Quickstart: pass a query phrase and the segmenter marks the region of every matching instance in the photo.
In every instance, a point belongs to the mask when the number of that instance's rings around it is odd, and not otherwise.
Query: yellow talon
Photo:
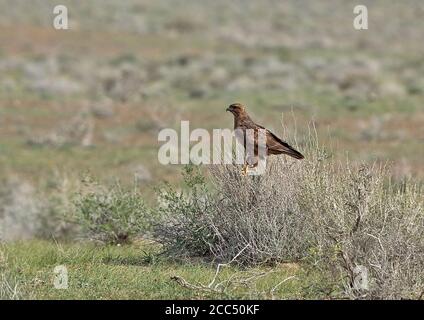
[[[242,169],[241,174],[243,176],[247,176],[248,172],[248,165],[246,164],[244,164]]]

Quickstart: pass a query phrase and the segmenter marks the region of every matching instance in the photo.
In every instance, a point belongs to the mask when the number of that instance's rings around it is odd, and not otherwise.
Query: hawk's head
[[[232,103],[226,110],[226,111],[230,111],[232,113],[236,116],[240,115],[245,113],[245,108],[242,104],[238,103]]]

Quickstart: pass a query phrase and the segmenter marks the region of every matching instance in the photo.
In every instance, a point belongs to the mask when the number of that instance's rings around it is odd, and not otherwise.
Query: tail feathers
[[[299,152],[292,147],[287,143],[283,141],[272,133],[273,132],[267,131],[267,141],[268,153],[271,154],[285,154],[290,156],[296,159],[304,159],[304,156]]]
[[[293,148],[289,146],[290,147],[286,149],[283,153],[284,153],[296,159],[304,159],[304,156],[299,152]]]
[[[277,150],[277,153],[275,154],[285,154],[290,156],[296,159],[304,159],[304,156],[287,143],[281,140],[280,141],[280,145]]]
[[[278,148],[268,148],[268,153],[271,154],[275,155],[284,154],[292,157],[296,159],[304,159],[304,157],[302,154],[286,143],[278,145]]]

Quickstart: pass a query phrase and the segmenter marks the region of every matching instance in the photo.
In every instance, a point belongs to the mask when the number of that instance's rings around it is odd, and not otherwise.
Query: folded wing
[[[285,154],[297,159],[303,159],[304,157],[303,155],[288,144],[266,129],[266,141],[268,150],[268,154],[272,154],[276,155],[281,154]]]

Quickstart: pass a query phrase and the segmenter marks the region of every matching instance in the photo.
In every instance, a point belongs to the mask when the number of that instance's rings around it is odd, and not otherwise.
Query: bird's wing
[[[266,130],[266,142],[268,150],[268,154],[286,154],[297,159],[302,159],[305,157],[287,143],[283,141],[270,131],[262,126],[258,125],[258,128]]]

